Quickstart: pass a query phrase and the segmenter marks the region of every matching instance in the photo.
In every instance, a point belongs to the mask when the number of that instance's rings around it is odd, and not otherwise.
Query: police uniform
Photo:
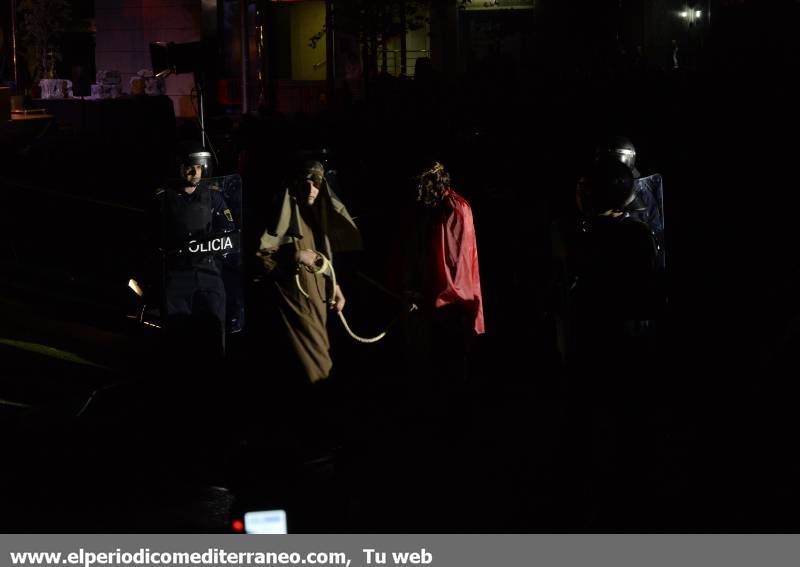
[[[214,235],[233,230],[234,226],[232,215],[219,188],[206,180],[202,180],[191,194],[185,193],[182,182],[157,189],[156,196],[160,219],[161,247],[163,255],[163,282],[164,296],[163,309],[167,332],[184,333],[194,335],[201,334],[214,342],[208,346],[224,348],[226,298],[222,275],[222,252],[206,251],[193,243],[207,240]]]

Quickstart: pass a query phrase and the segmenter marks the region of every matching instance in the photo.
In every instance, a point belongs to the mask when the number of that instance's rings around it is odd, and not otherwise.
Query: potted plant
[[[20,37],[29,76],[33,86],[38,87],[40,79],[56,79],[55,67],[61,56],[59,41],[61,33],[65,30],[71,19],[71,8],[68,0],[20,0],[18,7],[20,15]]]

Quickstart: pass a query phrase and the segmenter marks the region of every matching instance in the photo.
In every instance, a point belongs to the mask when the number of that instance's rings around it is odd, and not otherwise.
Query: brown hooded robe
[[[310,207],[299,202],[289,189],[285,191],[277,219],[262,235],[257,253],[267,274],[268,293],[272,294],[284,329],[296,356],[308,379],[313,383],[328,377],[332,367],[327,330],[328,301],[332,300],[333,292],[329,277],[331,273],[313,273],[306,269],[298,268],[294,253],[303,249],[311,249],[323,253],[333,264],[333,253],[355,251],[362,249],[360,233],[345,206],[325,183],[315,204]],[[296,275],[308,298],[298,288]]]

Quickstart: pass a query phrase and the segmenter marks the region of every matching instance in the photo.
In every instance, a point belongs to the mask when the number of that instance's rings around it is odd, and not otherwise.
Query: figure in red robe
[[[435,274],[432,291],[435,298],[434,307],[438,309],[453,305],[461,307],[472,324],[471,328],[476,336],[485,332],[476,238],[471,207],[466,199],[448,187],[443,192],[439,206],[441,217],[432,234],[433,255]]]
[[[452,189],[449,174],[440,163],[436,162],[418,177],[417,205],[409,227],[411,235],[407,242],[406,263],[406,289],[419,310],[408,319],[407,333],[409,353],[415,367],[411,370],[418,375],[432,375],[439,381],[446,383],[463,378],[466,373],[466,356],[473,338],[485,332],[476,236],[471,208],[467,200]]]

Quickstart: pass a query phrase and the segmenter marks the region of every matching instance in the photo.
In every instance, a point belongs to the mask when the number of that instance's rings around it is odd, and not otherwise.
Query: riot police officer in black
[[[655,240],[657,253],[656,260],[657,269],[662,275],[666,268],[663,201],[663,182],[660,174],[655,174],[642,178],[636,164],[637,152],[635,147],[629,139],[623,136],[612,136],[603,143],[598,145],[596,151],[596,160],[610,159],[618,161],[628,166],[634,178],[634,198],[624,209],[626,216],[646,224],[650,229]]]
[[[641,513],[638,500],[623,495],[639,490],[653,456],[648,451],[653,429],[649,414],[654,407],[653,397],[660,391],[652,362],[657,360],[650,325],[660,314],[661,301],[657,283],[657,250],[655,240],[648,225],[627,213],[634,199],[634,174],[629,165],[614,156],[602,156],[579,181],[576,193],[578,216],[559,219],[553,226],[553,250],[557,262],[558,334],[568,380],[568,413],[565,447],[569,447],[563,476],[578,487],[574,494],[578,501],[572,504],[590,510],[595,519],[613,526]]]
[[[163,293],[162,314],[169,348],[176,349],[189,348],[208,362],[221,360],[224,354],[226,297],[222,276],[222,261],[225,249],[212,239],[233,229],[233,218],[221,191],[215,186],[207,182],[211,169],[211,155],[198,143],[187,142],[182,144],[178,156],[178,177],[156,190],[156,235],[162,258]]]
[[[634,199],[633,174],[629,167],[610,157],[602,157],[578,183],[577,198],[580,213],[578,219],[566,218],[555,222],[553,228],[554,255],[558,261],[558,295],[566,325],[560,325],[559,332],[562,352],[575,378],[613,373],[621,378],[623,368],[640,367],[630,363],[637,358],[647,360],[647,346],[650,322],[658,315],[660,302],[657,284],[656,244],[648,226],[625,212]],[[608,364],[603,373],[598,368]]]

